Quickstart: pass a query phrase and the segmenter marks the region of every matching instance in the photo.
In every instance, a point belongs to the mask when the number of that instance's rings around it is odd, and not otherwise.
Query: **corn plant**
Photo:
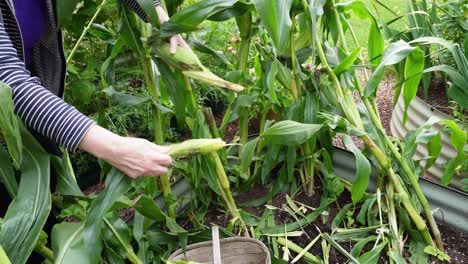
[[[4,251],[13,263],[25,263],[28,257],[35,248],[40,249],[44,256],[51,259],[53,253],[45,247],[43,241],[36,245],[51,208],[51,199],[49,187],[50,183],[50,158],[42,148],[16,117],[13,106],[11,88],[4,84],[0,84],[0,93],[3,106],[0,115],[0,130],[6,142],[8,150],[0,146],[2,168],[0,170],[2,183],[6,186],[10,196],[14,199],[2,220],[0,242]],[[21,182],[17,184],[13,167],[21,172]]]

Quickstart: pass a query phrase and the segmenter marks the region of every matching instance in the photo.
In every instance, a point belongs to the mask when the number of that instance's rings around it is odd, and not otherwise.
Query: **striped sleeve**
[[[147,16],[145,12],[141,7],[136,0],[121,0],[121,2],[128,6],[130,8],[142,19],[146,21],[146,18]],[[159,6],[160,4],[158,0],[153,0],[153,2],[155,6]]]
[[[12,89],[15,111],[27,125],[34,130],[48,137],[59,145],[64,146],[73,151],[77,148],[82,139],[94,122],[79,112],[73,107],[69,105],[42,86],[39,79],[35,77],[31,77],[30,73],[25,69],[25,65],[18,57],[16,50],[13,46],[9,37],[5,30],[4,24],[0,22],[0,81],[9,85]]]

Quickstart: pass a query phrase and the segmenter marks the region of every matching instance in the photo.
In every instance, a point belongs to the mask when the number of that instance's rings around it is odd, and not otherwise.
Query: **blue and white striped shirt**
[[[76,149],[88,130],[96,123],[84,115],[42,86],[38,77],[31,76],[24,63],[18,56],[19,52],[14,48],[13,41],[22,41],[17,39],[11,40],[5,28],[5,24],[10,24],[15,21],[4,21],[11,18],[4,16],[0,24],[0,80],[10,86],[13,92],[13,100],[15,107],[15,111],[26,124],[30,128],[46,136],[61,146],[64,146],[73,151]],[[135,0],[123,0],[123,2],[133,9],[141,18],[145,17],[145,13]],[[154,0],[155,5],[159,5],[158,1]]]

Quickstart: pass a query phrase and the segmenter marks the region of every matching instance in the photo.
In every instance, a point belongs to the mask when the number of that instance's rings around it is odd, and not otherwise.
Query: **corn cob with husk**
[[[177,157],[193,155],[200,154],[206,154],[217,151],[226,146],[225,142],[219,138],[215,139],[193,139],[187,140],[181,143],[170,145],[169,146],[170,149],[168,154],[173,157]]]
[[[238,92],[244,91],[244,87],[238,84],[232,83],[225,80],[212,73],[209,69],[202,65],[200,61],[191,49],[178,48],[176,54],[170,54],[170,44],[165,42],[163,43],[157,42],[152,45],[152,53],[156,54],[160,58],[165,62],[176,69],[181,70],[184,75],[190,78],[198,80],[212,85],[231,90]]]
[[[239,213],[234,199],[230,190],[230,184],[221,160],[216,152],[227,145],[225,142],[219,138],[215,139],[192,139],[176,144],[170,145],[168,154],[173,157],[179,157],[200,154],[210,154],[210,156],[214,161],[216,166],[217,182],[220,188],[222,198],[223,198],[233,218],[241,222],[241,226],[246,235],[248,231]]]

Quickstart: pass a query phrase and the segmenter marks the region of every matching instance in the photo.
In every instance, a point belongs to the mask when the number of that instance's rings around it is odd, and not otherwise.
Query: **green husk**
[[[170,44],[165,42],[163,43],[157,42],[152,45],[152,52],[154,53],[161,59],[166,63],[175,68],[182,71],[183,74],[188,77],[194,79],[216,86],[238,92],[244,91],[244,87],[238,84],[232,83],[225,80],[212,73],[209,69],[202,65],[196,54],[194,54],[192,50],[189,49],[179,48],[175,54],[170,54]]]
[[[217,151],[222,148],[226,146],[225,142],[219,138],[215,139],[193,139],[185,141],[181,143],[170,145],[170,149],[168,154],[173,157],[177,157],[193,155],[200,154],[206,154]]]

